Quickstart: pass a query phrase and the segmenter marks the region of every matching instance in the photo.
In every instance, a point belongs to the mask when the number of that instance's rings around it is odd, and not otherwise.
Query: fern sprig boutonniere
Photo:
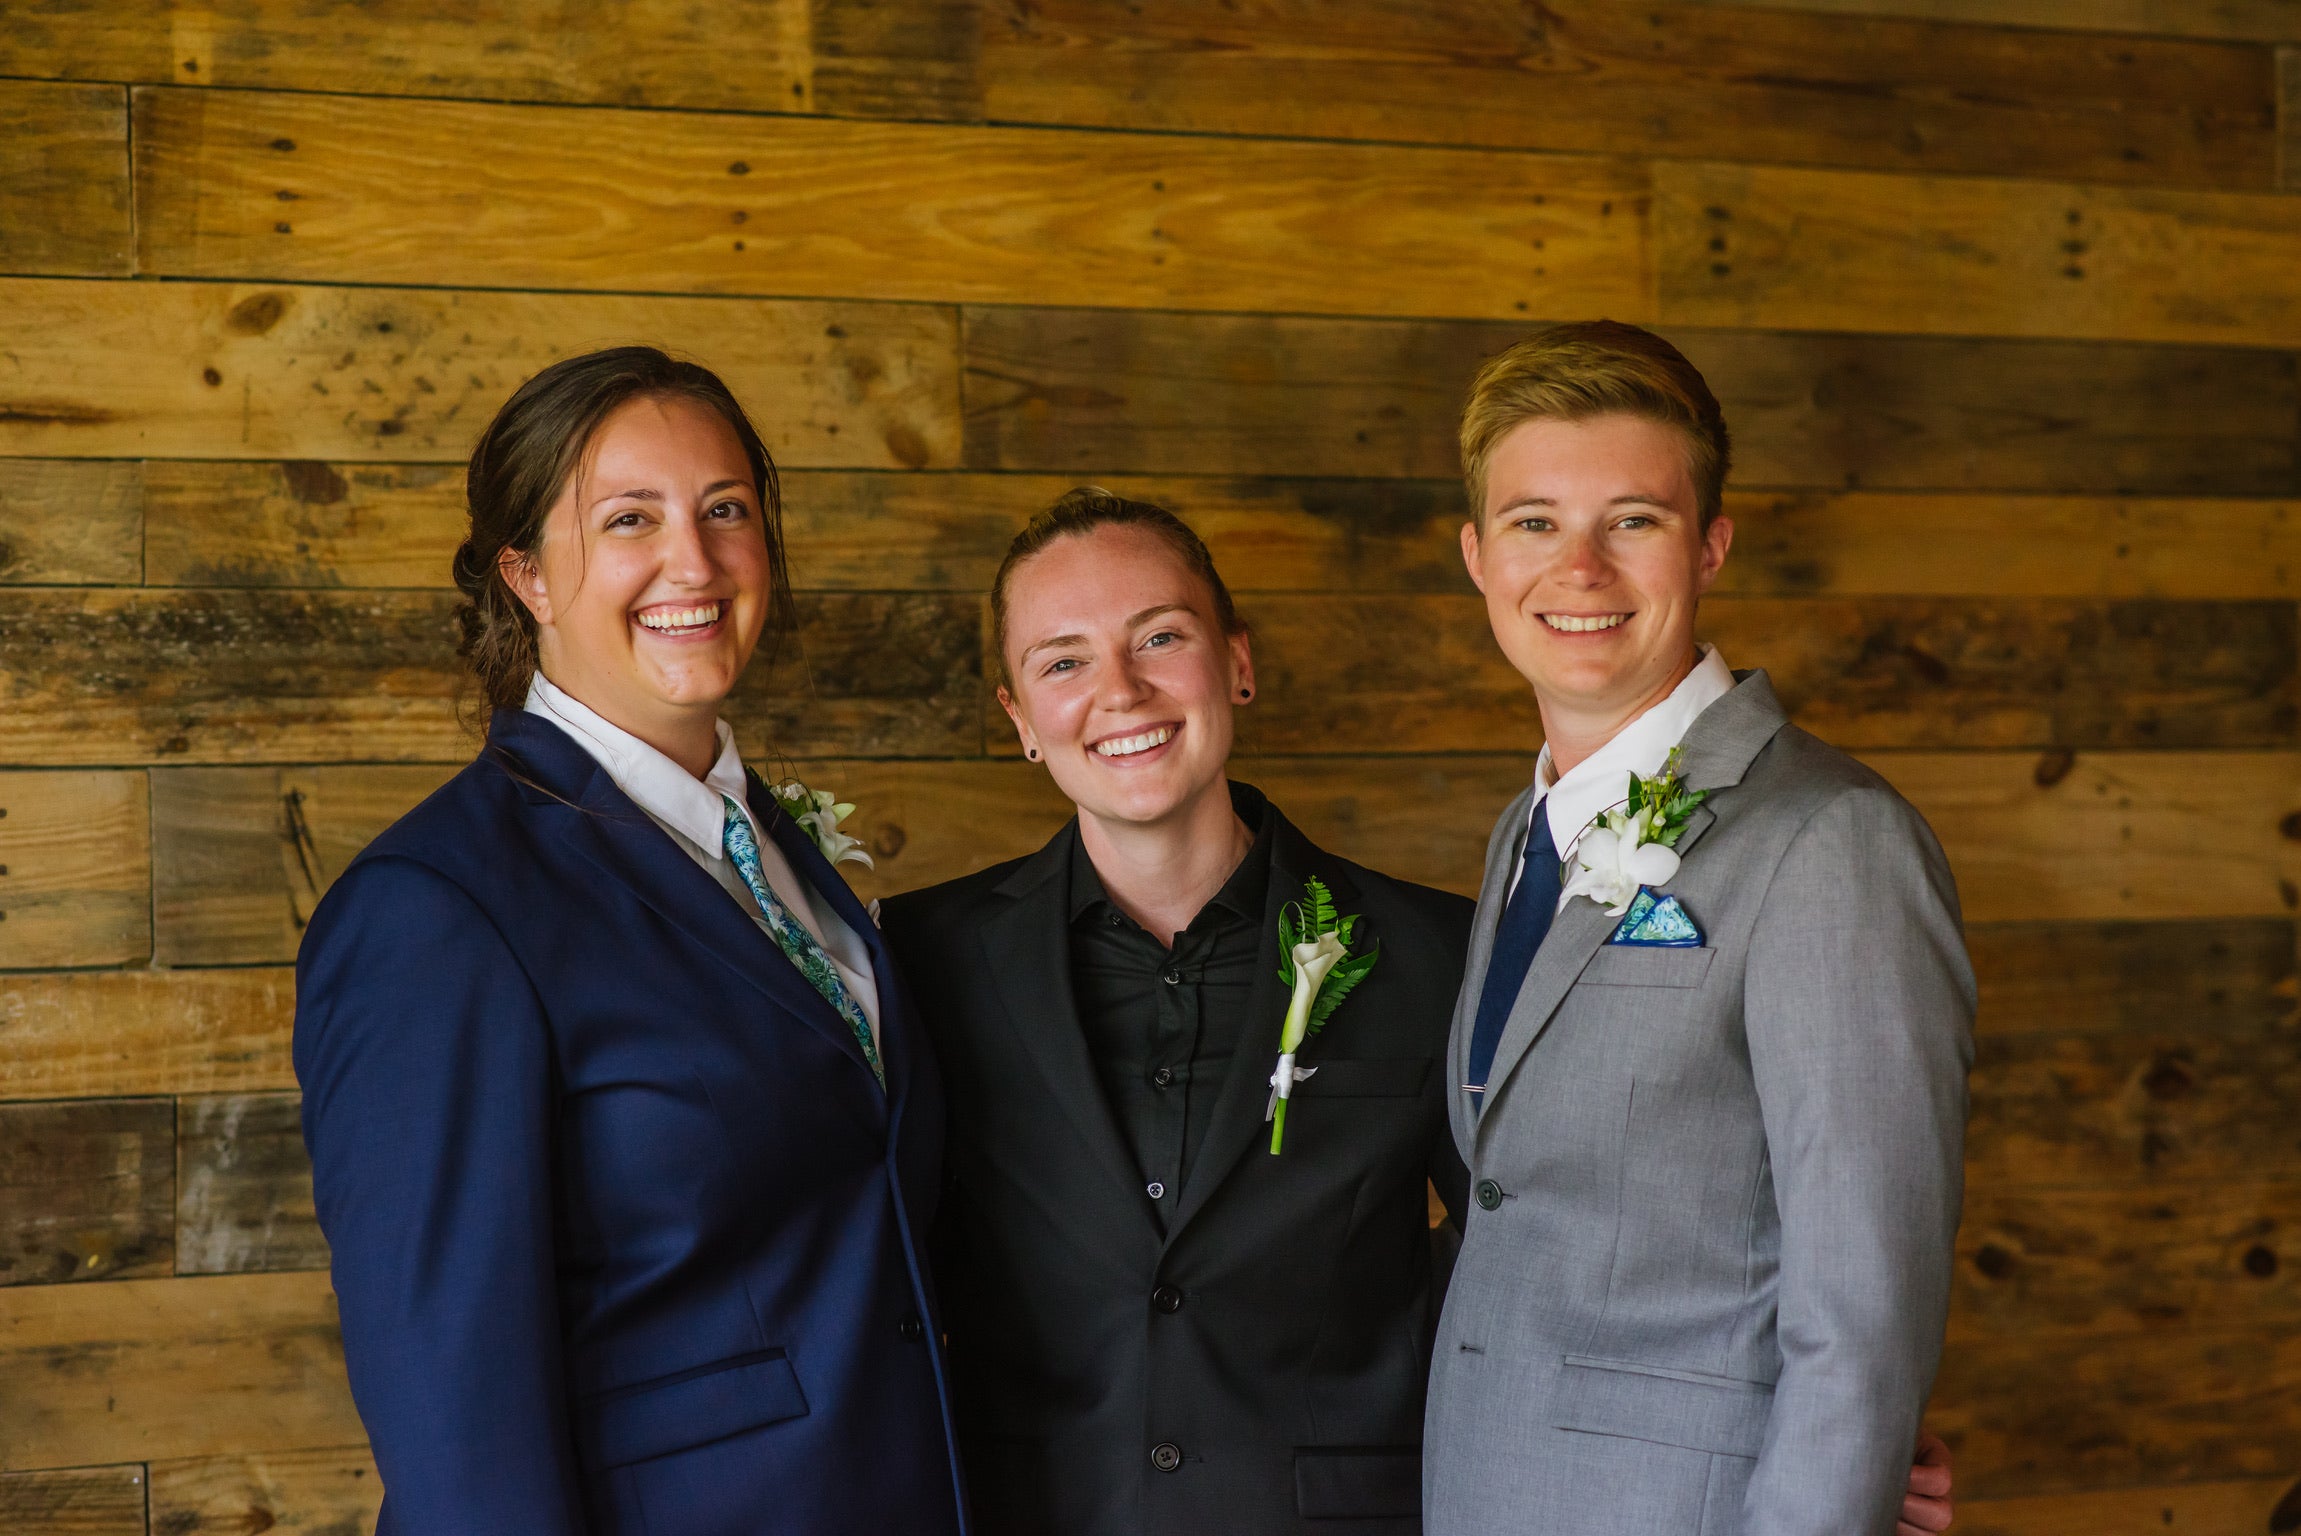
[[[1303,899],[1282,906],[1279,917],[1280,979],[1290,987],[1290,1003],[1282,1030],[1280,1059],[1270,1081],[1272,1092],[1265,1119],[1272,1124],[1271,1153],[1281,1153],[1288,1100],[1295,1083],[1316,1073],[1316,1068],[1297,1068],[1296,1055],[1308,1038],[1316,1035],[1339,1006],[1364,978],[1379,958],[1379,944],[1358,955],[1350,947],[1359,917],[1338,913],[1327,885],[1313,877],[1305,881]]]

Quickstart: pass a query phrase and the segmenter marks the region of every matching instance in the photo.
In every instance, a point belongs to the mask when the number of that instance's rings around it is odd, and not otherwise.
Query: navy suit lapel
[[[999,886],[997,894],[1007,899],[1005,907],[986,918],[981,935],[985,963],[1003,1002],[1009,1022],[1073,1127],[1099,1164],[1136,1200],[1144,1179],[1119,1127],[1088,1052],[1071,985],[1066,876],[1077,831],[1075,821]]]
[[[543,798],[541,814],[557,820],[568,843],[580,854],[781,1008],[830,1041],[868,1078],[870,1070],[848,1025],[732,897],[615,784],[611,776],[556,726],[521,712],[498,711],[489,736],[489,750],[506,754]]]

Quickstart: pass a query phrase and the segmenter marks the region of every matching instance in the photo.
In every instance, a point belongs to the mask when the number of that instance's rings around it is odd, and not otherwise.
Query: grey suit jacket
[[[1500,1041],[1481,1115],[1456,1091],[1452,1125],[1473,1179],[1473,1205],[1439,1329],[1426,1421],[1425,1500],[1429,1536],[1890,1536],[1941,1343],[1962,1189],[1962,1146],[1975,993],[1949,867],[1921,816],[1871,770],[1788,723],[1763,673],[1750,673],[1699,717],[1683,741],[1687,785],[1712,791],[1681,838],[1676,894],[1706,937],[1698,949],[1608,946],[1616,920],[1579,896],[1559,913],[1530,969]],[[1493,839],[1450,1051],[1459,1086],[1498,918],[1526,832],[1531,790],[1504,812]]]

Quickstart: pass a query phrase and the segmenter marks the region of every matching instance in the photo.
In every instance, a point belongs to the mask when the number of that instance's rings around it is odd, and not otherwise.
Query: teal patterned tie
[[[764,874],[759,848],[748,820],[734,799],[724,796],[723,847],[760,907],[770,932],[780,949],[849,1025],[875,1077],[884,1088],[884,1070],[869,1022],[820,944],[775,895]]]

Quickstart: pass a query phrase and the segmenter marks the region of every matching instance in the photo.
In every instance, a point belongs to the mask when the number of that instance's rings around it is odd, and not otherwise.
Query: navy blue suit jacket
[[[962,1500],[923,1242],[932,1220],[944,1127],[939,1082],[899,977],[870,919],[818,852],[754,781],[753,812],[790,861],[870,944],[878,982],[887,1090],[880,1091],[848,1027],[750,918],[555,725],[502,711],[478,760],[371,844],[321,902],[300,950],[294,1051],[320,1221],[331,1244],[349,1374],[386,1489],[380,1536],[732,1536],[959,1532]]]

